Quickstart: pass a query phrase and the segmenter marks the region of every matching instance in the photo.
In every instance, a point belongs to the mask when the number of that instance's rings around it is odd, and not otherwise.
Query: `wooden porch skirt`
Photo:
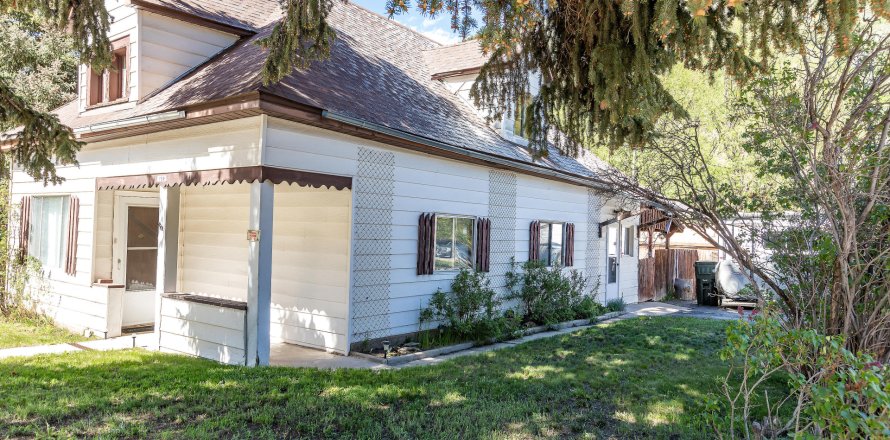
[[[323,187],[335,188],[339,190],[352,188],[352,178],[348,177],[323,174],[264,166],[241,167],[205,170],[109,177],[97,178],[97,190],[128,189],[177,186],[182,185],[211,185],[240,182],[249,183],[257,181],[270,181],[275,184],[287,183],[318,188]]]

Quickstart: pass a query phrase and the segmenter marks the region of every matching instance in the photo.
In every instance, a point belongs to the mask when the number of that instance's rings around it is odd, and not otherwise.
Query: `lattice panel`
[[[605,291],[605,285],[602,277],[603,273],[605,244],[603,239],[600,238],[600,228],[599,224],[602,220],[603,197],[596,191],[592,189],[588,189],[588,199],[587,203],[588,215],[588,233],[586,252],[586,266],[585,271],[590,280],[590,285],[595,286],[599,284],[598,290],[590,293],[597,294],[601,300]]]
[[[516,205],[516,175],[512,173],[494,170],[489,170],[489,217],[491,221],[491,244],[490,271],[491,285],[502,294],[506,294],[504,274],[510,270],[510,263],[515,251]]]
[[[353,224],[353,244],[354,256],[352,310],[353,340],[371,339],[386,336],[390,328],[389,317],[389,309],[392,262],[390,256],[392,252],[394,177],[394,167],[395,157],[393,153],[361,147],[358,152],[358,169],[353,183],[354,199]]]

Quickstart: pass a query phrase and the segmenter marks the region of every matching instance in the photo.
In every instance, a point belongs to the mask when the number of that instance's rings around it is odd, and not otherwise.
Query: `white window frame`
[[[539,220],[539,240],[542,235],[540,228],[545,225],[549,225],[547,249],[547,255],[546,260],[543,255],[539,255],[539,260],[545,263],[547,267],[553,267],[553,263],[550,258],[552,247],[552,235],[553,225],[559,225],[562,232],[562,247],[560,251],[560,264],[564,266],[566,241],[566,226],[567,222],[551,220]],[[540,245],[544,244],[543,242],[539,242],[539,253],[540,251]]]
[[[631,257],[635,256],[634,247],[636,241],[634,237],[635,235],[635,228],[634,224],[629,226],[623,226],[622,240],[621,244],[623,248],[621,254],[625,256],[629,256]]]
[[[71,199],[70,194],[46,194],[32,196],[28,243],[28,254],[39,261],[43,269],[63,269],[69,245],[68,240],[69,214]],[[44,256],[39,255],[39,251],[46,238],[38,235],[41,230],[40,224],[49,220],[43,217],[43,207],[46,199],[62,199],[62,205],[60,215],[61,220],[60,225],[58,225],[61,244],[59,248],[58,264],[50,264],[44,260]]]
[[[433,269],[434,273],[458,272],[463,268],[459,267],[455,267],[456,256],[455,235],[454,222],[452,225],[452,267],[448,269],[441,269],[437,267],[437,262],[436,251],[438,232],[438,223],[440,218],[463,219],[470,219],[472,224],[470,255],[470,264],[467,269],[471,270],[475,269],[477,238],[476,224],[479,217],[475,216],[441,213],[436,213],[434,220],[433,243]]]

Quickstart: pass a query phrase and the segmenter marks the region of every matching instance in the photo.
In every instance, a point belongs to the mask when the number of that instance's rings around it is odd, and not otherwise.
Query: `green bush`
[[[562,268],[557,266],[549,268],[541,261],[534,260],[523,263],[521,272],[516,272],[514,263],[514,270],[507,273],[507,283],[511,293],[509,298],[518,300],[521,304],[524,320],[538,324],[551,324],[579,318],[589,318],[596,310],[592,303],[596,302],[584,294],[588,281],[579,270],[571,270],[566,274]]]
[[[605,307],[607,311],[611,312],[615,312],[624,311],[626,307],[626,305],[623,298],[617,298],[607,301],[607,302]]]
[[[718,431],[728,431],[729,437],[752,431],[765,438],[784,436],[795,438],[890,438],[890,366],[881,364],[868,355],[853,353],[844,348],[844,338],[840,336],[826,336],[813,329],[795,328],[771,305],[761,313],[753,312],[747,318],[735,321],[727,328],[727,345],[720,355],[733,366],[723,383],[724,399],[712,404],[710,418]],[[780,394],[767,388],[776,381],[784,383],[786,392]]]
[[[423,309],[420,314],[421,328],[424,323],[440,322],[440,338],[465,340],[470,339],[481,342],[493,339],[501,339],[513,336],[518,329],[518,321],[510,315],[497,316],[497,310],[501,303],[493,289],[490,288],[490,282],[485,273],[462,269],[452,283],[450,292],[444,292],[440,289],[434,293],[427,308]]]

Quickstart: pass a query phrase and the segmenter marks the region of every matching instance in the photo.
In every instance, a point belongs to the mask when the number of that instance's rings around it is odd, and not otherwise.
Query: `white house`
[[[162,350],[192,354],[235,364],[269,364],[270,344],[297,344],[345,354],[362,340],[417,332],[419,312],[437,287],[446,290],[459,267],[487,269],[495,287],[502,289],[511,258],[525,262],[531,252],[550,262],[569,261],[599,283],[599,298],[637,302],[637,217],[628,214],[595,179],[597,160],[587,154],[576,160],[554,152],[545,160],[531,159],[511,117],[490,126],[466,96],[483,60],[475,41],[444,47],[394,22],[351,4],[336,3],[329,20],[338,35],[329,59],[267,87],[259,75],[265,55],[255,42],[269,33],[281,14],[278,1],[152,0],[108,0],[116,67],[103,72],[81,67],[77,99],[55,111],[86,144],[78,156],[79,166],[59,169],[65,183],[47,187],[19,171],[13,174],[13,202],[22,206],[22,245],[43,264],[48,287],[37,294],[41,309],[63,326],[113,337],[129,326],[155,325]]]

